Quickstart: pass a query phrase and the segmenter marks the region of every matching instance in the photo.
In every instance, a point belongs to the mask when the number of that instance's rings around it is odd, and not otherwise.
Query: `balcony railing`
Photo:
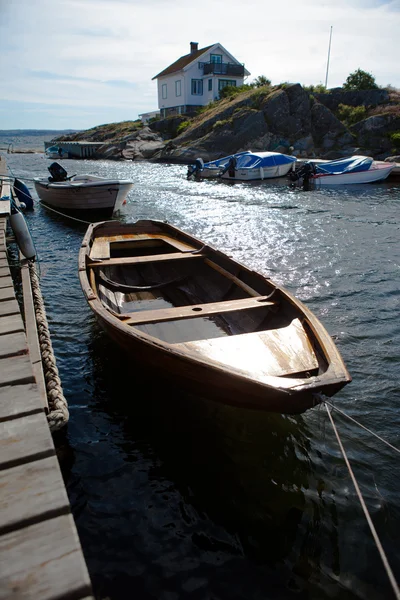
[[[215,74],[244,77],[244,66],[239,64],[227,63],[203,63],[204,67],[204,75]]]

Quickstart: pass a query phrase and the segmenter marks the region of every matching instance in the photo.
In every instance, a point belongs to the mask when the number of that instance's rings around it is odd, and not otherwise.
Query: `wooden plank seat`
[[[219,302],[177,307],[162,309],[139,311],[136,313],[124,313],[116,315],[126,323],[133,326],[138,324],[151,323],[188,319],[213,315],[241,310],[259,308],[268,308],[277,305],[277,302],[268,300],[269,296],[258,296],[249,298],[239,299]]]
[[[96,261],[87,263],[87,267],[92,268],[97,268],[107,266],[122,266],[126,265],[166,261],[183,260],[197,258],[204,258],[205,255],[201,253],[171,253],[145,256],[131,257],[122,257]]]

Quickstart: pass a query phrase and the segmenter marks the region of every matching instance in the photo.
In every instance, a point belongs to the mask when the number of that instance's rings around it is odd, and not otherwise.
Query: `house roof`
[[[186,66],[197,59],[203,54],[213,47],[216,44],[212,44],[212,45],[205,47],[194,52],[188,54],[181,57],[165,69],[158,74],[151,79],[153,80],[162,76],[168,75],[181,70]]]

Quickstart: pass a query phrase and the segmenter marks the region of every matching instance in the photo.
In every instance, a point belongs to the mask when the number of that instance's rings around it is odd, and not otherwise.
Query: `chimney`
[[[190,42],[190,53],[192,54],[198,51],[198,42]]]

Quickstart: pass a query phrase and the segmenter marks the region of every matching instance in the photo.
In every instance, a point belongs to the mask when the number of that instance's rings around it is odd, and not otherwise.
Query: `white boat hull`
[[[235,170],[234,176],[229,175],[229,171],[228,171],[222,175],[222,179],[235,180],[240,180],[244,181],[249,180],[262,180],[272,178],[282,177],[288,174],[288,173],[293,167],[294,163],[287,163],[289,164],[276,165],[269,167],[244,168]]]
[[[377,182],[386,179],[395,166],[395,163],[373,163],[370,169],[364,171],[336,174],[318,174],[313,176],[310,180],[310,184],[316,187],[339,185],[360,184]]]
[[[58,210],[73,212],[78,211],[108,212],[111,214],[120,210],[129,192],[133,186],[133,183],[128,181],[96,180],[89,180],[78,177],[72,181],[51,183],[45,180],[35,180],[35,187],[40,200],[45,204]]]

